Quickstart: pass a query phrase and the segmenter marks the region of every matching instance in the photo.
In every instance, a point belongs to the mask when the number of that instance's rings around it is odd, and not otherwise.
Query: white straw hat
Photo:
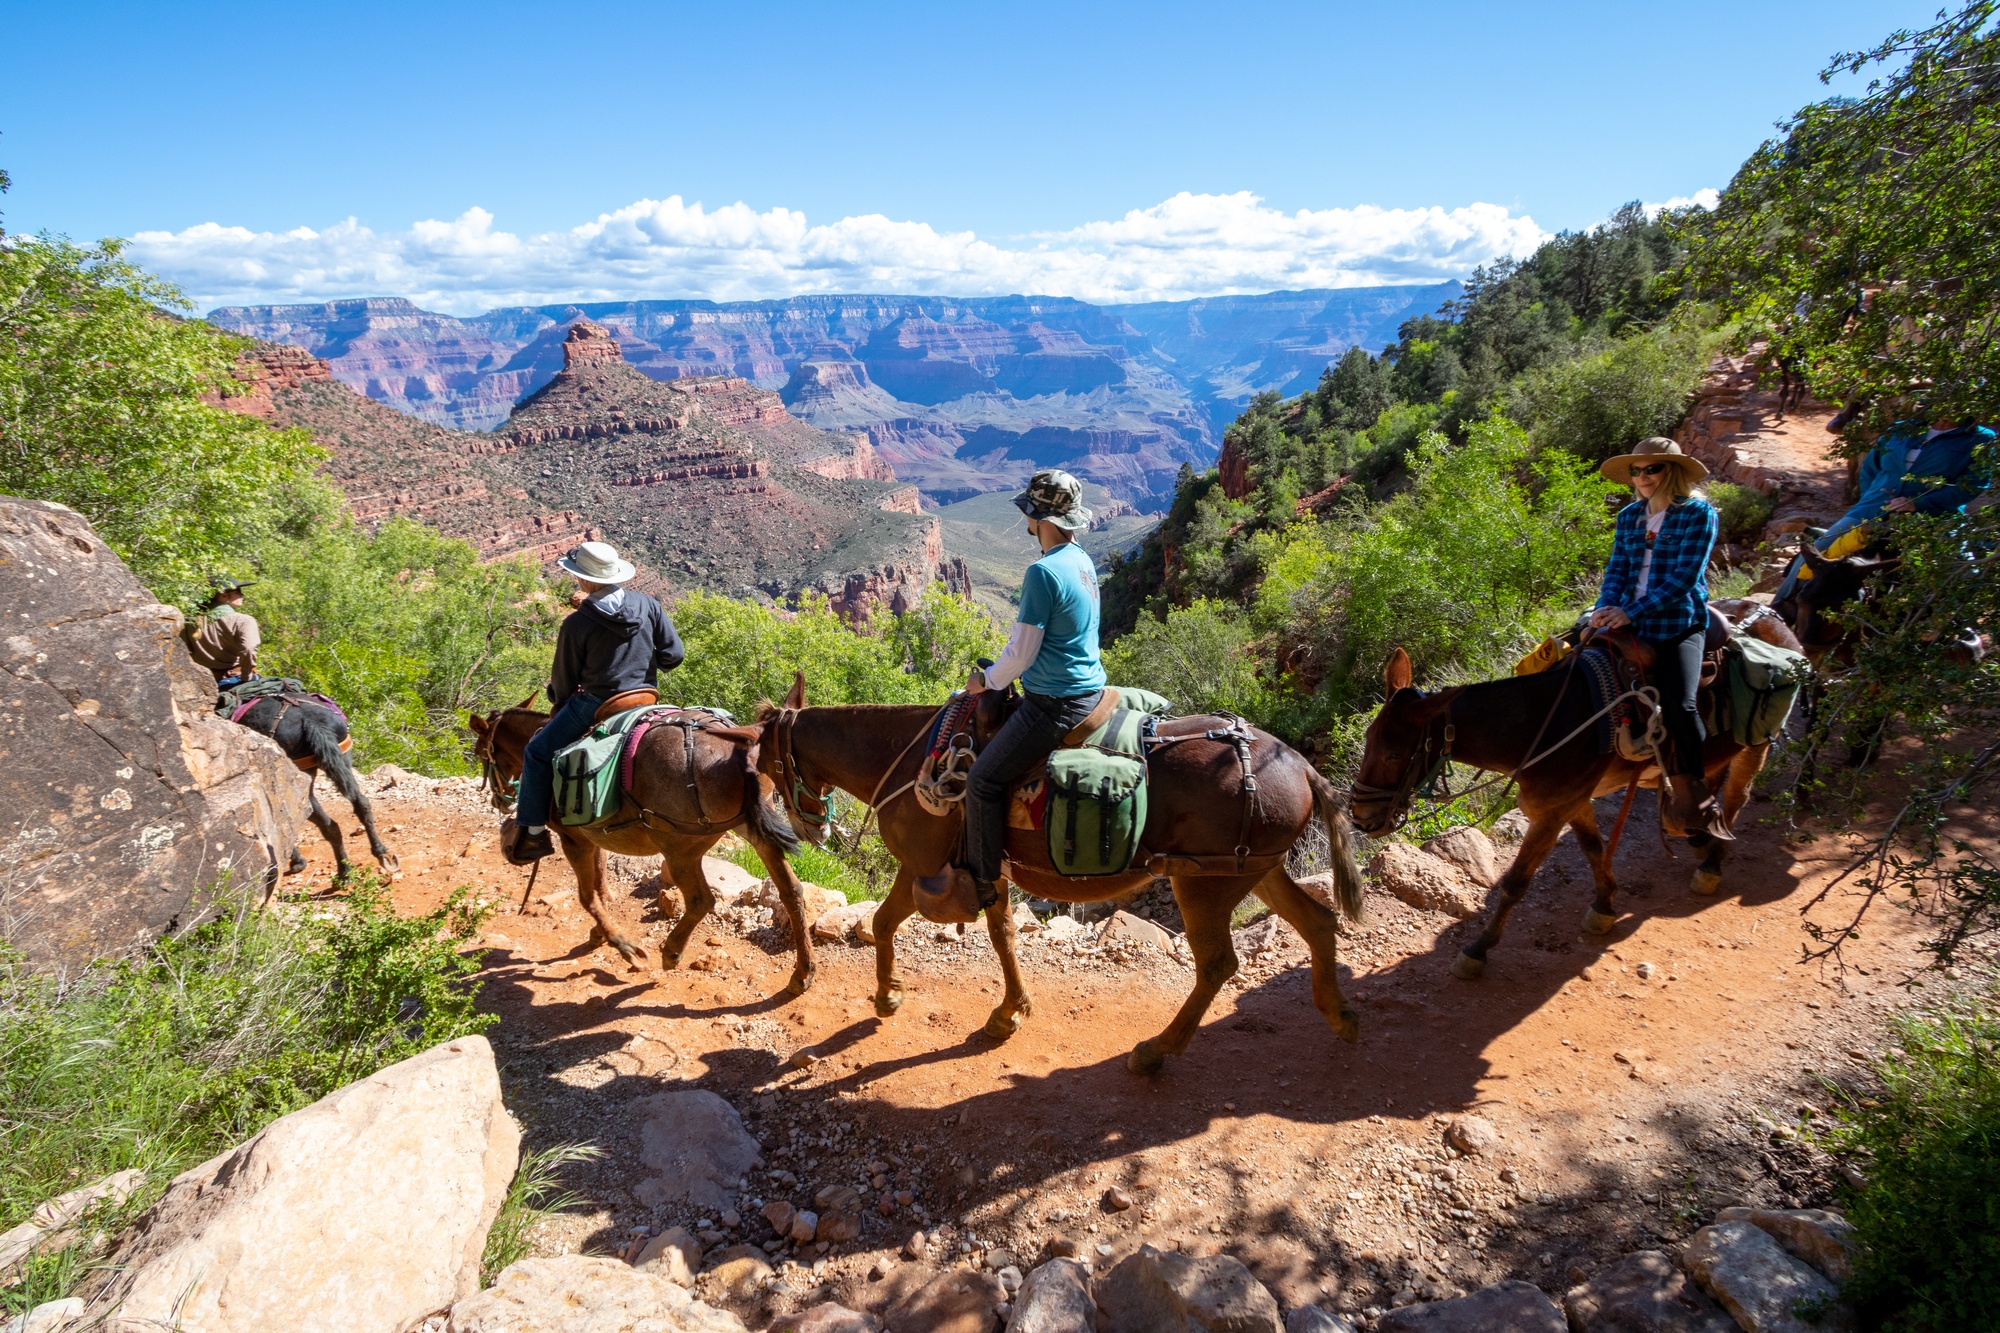
[[[590,582],[609,585],[623,584],[635,577],[636,569],[632,564],[622,559],[614,547],[605,542],[587,541],[573,548],[556,562],[559,568],[576,577]]]

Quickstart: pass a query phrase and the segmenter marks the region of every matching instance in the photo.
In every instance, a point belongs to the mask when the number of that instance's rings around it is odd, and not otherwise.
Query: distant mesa
[[[641,565],[640,586],[669,595],[694,588],[787,601],[815,591],[856,621],[915,606],[937,582],[968,593],[969,577],[945,555],[940,526],[864,435],[823,431],[789,415],[777,394],[733,375],[653,379],[626,363],[619,340],[600,323],[576,319],[560,339],[563,365],[489,434],[448,429],[394,411],[335,380],[328,363],[297,348],[262,342],[243,356],[238,374],[245,387],[224,404],[283,425],[303,426],[333,453],[326,469],[364,522],[405,514],[476,544],[483,559],[525,555],[546,564],[584,539],[609,539]]]
[[[500,309],[464,319],[425,311],[404,300],[374,298],[316,305],[226,308],[210,313],[211,321],[249,336],[297,346],[326,361],[333,376],[380,403],[438,425],[506,433],[517,406],[586,357],[623,365],[655,381],[722,380],[742,385],[700,399],[710,408],[750,390],[779,392],[758,401],[809,425],[866,439],[878,462],[846,479],[902,479],[935,504],[1017,486],[1038,466],[1061,465],[1145,512],[1168,503],[1180,465],[1213,463],[1225,427],[1259,391],[1298,394],[1351,345],[1378,348],[1394,340],[1402,320],[1434,311],[1460,291],[1457,283],[1312,291],[1103,307],[1060,297],[819,296],[760,302],[648,301]]]

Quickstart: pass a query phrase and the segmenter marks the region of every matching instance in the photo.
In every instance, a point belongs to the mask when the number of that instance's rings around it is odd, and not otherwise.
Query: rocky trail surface
[[[1678,1248],[1727,1204],[1797,1207],[1826,1201],[1830,1166],[1796,1140],[1800,1117],[1827,1098],[1822,1080],[1860,1078],[1924,962],[1913,927],[1885,913],[1837,966],[1801,965],[1801,907],[1852,855],[1847,837],[1790,838],[1753,802],[1717,897],[1688,893],[1689,859],[1665,860],[1650,813],[1637,810],[1618,856],[1623,916],[1608,937],[1580,930],[1590,875],[1566,834],[1479,982],[1457,981],[1448,968],[1471,924],[1370,888],[1367,920],[1344,934],[1340,977],[1363,1019],[1359,1046],[1338,1043],[1309,1003],[1305,946],[1274,919],[1238,932],[1241,967],[1188,1052],[1150,1080],[1126,1072],[1126,1051],[1164,1026],[1191,981],[1182,949],[1141,942],[1151,932],[1059,923],[1022,936],[1034,1012],[1013,1040],[996,1044],[980,1030],[1001,986],[986,933],[911,921],[897,937],[909,1001],[893,1019],[874,1015],[874,950],[851,939],[821,944],[819,982],[805,997],[785,996],[789,948],[747,873],[710,861],[732,901],[696,937],[680,970],[633,972],[593,941],[563,862],[548,861],[524,912],[525,873],[498,860],[493,817],[471,782],[382,773],[374,778],[376,807],[403,864],[396,901],[420,911],[464,884],[498,906],[484,930],[486,992],[506,1097],[533,1146],[586,1140],[607,1154],[566,1177],[583,1202],[537,1234],[537,1252],[627,1256],[681,1226],[698,1291],[757,1326],[823,1299],[882,1313],[955,1267],[1010,1280],[1056,1253],[1105,1271],[1150,1243],[1165,1255],[1238,1257],[1287,1310],[1317,1304],[1358,1317],[1518,1278],[1556,1295],[1632,1251]],[[651,864],[614,865],[614,911],[653,940],[665,936]],[[287,891],[326,893],[331,865],[309,842],[310,867]],[[1806,915],[1829,921],[1852,909],[1839,895]]]

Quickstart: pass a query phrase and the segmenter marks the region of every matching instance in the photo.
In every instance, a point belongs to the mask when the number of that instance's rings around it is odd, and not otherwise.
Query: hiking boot
[[[1672,800],[1662,805],[1662,823],[1670,836],[1686,836],[1694,832],[1705,832],[1721,841],[1735,841],[1735,836],[1722,812],[1720,802],[1709,793],[1702,778],[1692,775],[1677,775],[1671,782]]]
[[[983,905],[979,882],[963,867],[949,866],[936,875],[916,877],[913,881],[913,896],[918,910],[926,919],[941,923],[967,923],[977,920]],[[990,883],[986,890],[994,893]]]
[[[534,833],[529,832],[512,817],[503,821],[500,838],[503,857],[509,864],[526,867],[554,853],[552,836],[546,828]]]

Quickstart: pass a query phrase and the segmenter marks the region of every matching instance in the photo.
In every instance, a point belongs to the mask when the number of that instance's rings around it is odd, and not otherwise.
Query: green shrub
[[[244,896],[225,897],[220,917],[160,941],[127,962],[97,964],[69,979],[29,970],[19,955],[0,944],[0,1231],[20,1222],[45,1198],[130,1167],[147,1171],[147,1188],[121,1210],[128,1215],[152,1201],[172,1177],[359,1077],[494,1021],[475,1010],[477,955],[461,952],[481,919],[462,889],[434,913],[402,918],[391,912],[385,887],[364,870],[345,901],[259,910]],[[9,1309],[56,1296],[82,1272],[73,1260],[46,1261],[24,1282],[0,1294]]]
[[[1879,1093],[1841,1095],[1830,1126],[1815,1135],[1821,1146],[1853,1162],[1863,1183],[1851,1189],[1846,1203],[1859,1251],[1852,1276],[1842,1290],[1871,1326],[1908,1333],[2000,1327],[2000,1009],[2000,991],[1988,990],[1984,995],[1897,1023],[1903,1051],[1878,1063]]]
[[[854,864],[837,846],[825,847],[803,844],[787,858],[794,873],[799,879],[842,894],[850,902],[884,898],[893,876],[893,865],[888,880],[877,877],[877,882],[871,883],[865,866]],[[768,878],[769,871],[753,847],[739,839],[724,851],[725,858],[755,875]],[[859,802],[852,802],[852,810],[838,809],[835,822],[851,830],[858,825]],[[879,845],[879,839],[872,829],[872,820],[868,840]]]
[[[1599,352],[1549,364],[1525,374],[1513,384],[1506,397],[1508,414],[1528,428],[1539,449],[1559,449],[1592,464],[1627,451],[1645,437],[1670,434],[1681,418],[1722,338],[1702,327],[1700,320],[1687,319],[1645,334],[1616,340]]]
[[[1203,599],[1187,607],[1169,610],[1164,621],[1143,615],[1133,630],[1117,640],[1104,654],[1104,666],[1113,683],[1149,689],[1169,697],[1178,713],[1191,715],[1225,710],[1258,720],[1264,715],[1263,692],[1249,648],[1251,628],[1239,609],[1221,602]]]
[[[1752,488],[1723,481],[1713,481],[1703,488],[1709,502],[1717,509],[1721,534],[1725,540],[1743,542],[1757,539],[1775,510],[1776,500]]]

